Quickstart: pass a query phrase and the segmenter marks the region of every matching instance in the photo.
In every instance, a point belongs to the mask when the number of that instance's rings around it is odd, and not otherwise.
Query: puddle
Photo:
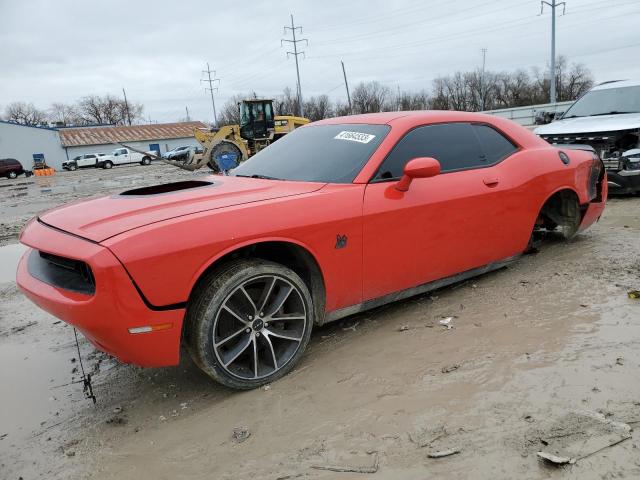
[[[15,280],[16,271],[19,260],[28,247],[21,244],[12,244],[0,247],[0,283],[9,282],[14,282]]]
[[[52,351],[40,342],[25,344],[17,344],[4,340],[0,352],[0,385],[3,385],[2,404],[0,411],[0,435],[8,434],[4,441],[15,441],[17,437],[27,437],[53,423],[60,421],[63,410],[67,410],[70,400],[76,400],[82,397],[81,387],[77,385],[67,385],[72,379],[71,369],[76,365],[71,363],[72,353],[68,350]]]

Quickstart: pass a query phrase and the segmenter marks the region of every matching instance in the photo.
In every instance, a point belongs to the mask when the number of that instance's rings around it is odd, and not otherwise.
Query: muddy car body
[[[535,132],[548,142],[554,144],[584,144],[592,146],[601,157],[607,170],[610,193],[640,193],[640,81],[627,80],[610,82],[594,87],[569,108],[560,120],[537,128]]]
[[[27,296],[47,311],[80,329],[97,347],[125,361],[145,366],[177,365],[181,345],[185,345],[201,368],[223,384],[237,388],[252,388],[278,378],[292,369],[307,344],[313,326],[468,278],[502,266],[527,250],[536,227],[558,228],[570,236],[594,223],[603,212],[607,190],[603,165],[592,152],[556,149],[524,128],[498,117],[460,112],[396,112],[329,119],[300,128],[235,169],[233,176],[219,176],[137,189],[52,210],[30,221],[20,238],[30,248],[20,262],[16,281]]]

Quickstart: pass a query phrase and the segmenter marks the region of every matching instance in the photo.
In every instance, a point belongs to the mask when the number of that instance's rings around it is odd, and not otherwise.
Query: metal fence
[[[535,117],[538,112],[565,112],[574,102],[572,101],[564,101],[566,102],[561,102],[528,106],[491,110],[483,112],[512,120],[524,126],[530,126],[535,125]]]

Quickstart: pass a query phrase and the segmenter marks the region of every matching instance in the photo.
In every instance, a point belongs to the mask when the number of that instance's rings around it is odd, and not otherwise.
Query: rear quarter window
[[[486,159],[487,164],[493,164],[498,162],[505,158],[517,150],[517,147],[508,139],[502,134],[493,128],[487,125],[474,125],[474,129],[477,136]]]

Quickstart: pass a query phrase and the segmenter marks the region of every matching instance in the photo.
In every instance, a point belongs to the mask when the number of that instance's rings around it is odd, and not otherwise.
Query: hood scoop
[[[118,195],[125,196],[146,196],[164,194],[184,190],[210,186],[214,184],[214,182],[198,180],[189,180],[150,186],[133,189],[122,192]]]

